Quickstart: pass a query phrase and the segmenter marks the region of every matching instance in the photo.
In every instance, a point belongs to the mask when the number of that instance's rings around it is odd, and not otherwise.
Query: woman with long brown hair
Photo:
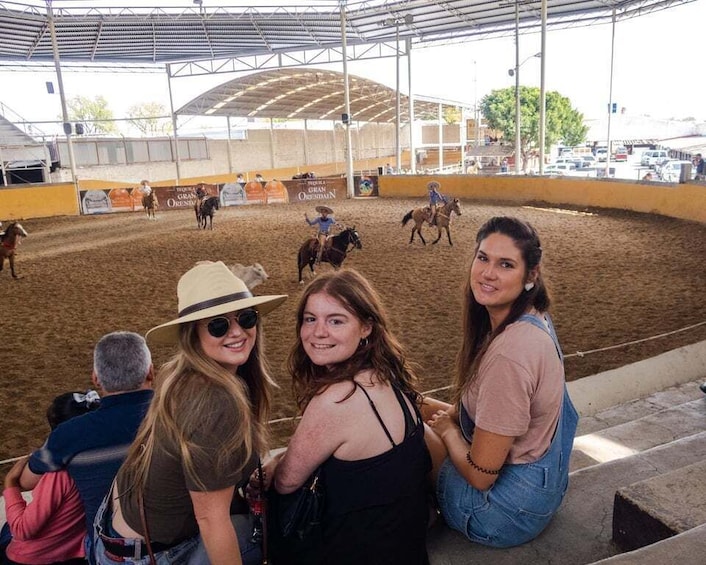
[[[425,543],[428,514],[426,483],[431,463],[424,441],[424,427],[417,407],[416,376],[404,349],[391,332],[387,315],[379,295],[362,275],[352,270],[341,270],[318,277],[311,282],[301,297],[297,313],[297,339],[288,361],[296,400],[304,414],[276,470],[273,486],[280,495],[296,492],[319,467],[325,502],[319,538],[301,554],[297,552],[299,545],[284,538],[274,552],[277,564],[306,563],[411,565],[428,563]]]
[[[426,435],[434,463],[435,489],[440,509],[447,524],[474,542],[497,547],[517,546],[534,538],[546,527],[561,503],[568,486],[569,460],[578,417],[566,390],[562,353],[549,314],[550,299],[541,271],[542,248],[537,232],[527,223],[512,217],[494,217],[478,230],[473,258],[464,291],[463,342],[458,358],[453,404],[446,404],[425,397],[422,410],[433,432]]]

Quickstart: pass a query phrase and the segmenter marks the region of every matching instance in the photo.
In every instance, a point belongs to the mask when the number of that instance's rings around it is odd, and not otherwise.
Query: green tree
[[[172,124],[169,118],[166,117],[168,113],[162,104],[155,102],[147,102],[131,106],[128,110],[128,123],[135,127],[143,134],[147,135],[168,134],[172,132]]]
[[[585,141],[588,128],[584,123],[584,115],[572,107],[569,99],[554,91],[546,92],[545,151],[560,141],[567,145],[578,145]],[[483,98],[480,105],[482,114],[491,128],[502,132],[504,139],[515,143],[515,87],[494,90]],[[536,87],[528,87],[520,86],[520,142],[522,165],[524,171],[528,156],[539,149],[540,89]]]
[[[77,95],[67,101],[67,110],[69,121],[73,123],[82,123],[84,127],[84,133],[89,135],[94,134],[100,134],[117,133],[115,122],[103,120],[113,120],[113,112],[108,108],[108,104],[103,96],[97,96],[93,99],[79,95]]]
[[[443,118],[446,124],[458,124],[461,120],[461,111],[459,107],[453,106],[445,106],[443,112]]]

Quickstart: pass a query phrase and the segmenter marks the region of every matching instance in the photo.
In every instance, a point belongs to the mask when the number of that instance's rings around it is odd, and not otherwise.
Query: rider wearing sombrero
[[[317,237],[319,245],[317,252],[316,264],[320,264],[325,243],[329,235],[331,227],[337,224],[333,216],[333,211],[330,207],[323,205],[315,206],[315,210],[322,215],[311,221],[305,212],[305,219],[310,226],[314,226],[318,224],[318,230]]]
[[[440,186],[438,182],[432,181],[428,183],[427,187],[429,191],[429,202],[430,214],[428,222],[430,226],[433,226],[435,222],[438,204],[447,203],[447,199],[438,190]]]

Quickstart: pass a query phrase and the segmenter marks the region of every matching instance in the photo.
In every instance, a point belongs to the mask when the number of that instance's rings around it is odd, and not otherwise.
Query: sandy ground
[[[0,352],[0,409],[2,417],[0,460],[20,455],[40,445],[49,430],[43,413],[51,399],[61,391],[89,388],[94,342],[105,333],[122,328],[140,333],[175,316],[176,306],[175,290],[178,277],[198,260],[223,260],[226,264],[261,262],[272,278],[254,290],[256,294],[289,294],[291,299],[264,320],[267,353],[280,386],[273,418],[294,416],[289,380],[282,367],[294,334],[294,314],[301,287],[297,284],[296,253],[300,243],[312,233],[302,218],[305,211],[313,214],[313,205],[223,208],[216,214],[213,231],[198,231],[191,211],[158,212],[158,221],[148,221],[142,213],[26,220],[23,224],[29,233],[19,250],[16,264],[21,280],[11,280],[7,265],[0,275],[0,315],[3,337]],[[401,227],[401,218],[422,200],[381,199],[374,201],[344,201],[334,204],[336,220],[359,229],[364,249],[352,252],[344,264],[365,273],[381,293],[390,312],[394,329],[420,367],[422,391],[448,386],[459,342],[460,288],[466,273],[477,229],[491,215],[518,215],[532,222],[539,231],[545,253],[545,273],[554,295],[553,316],[565,353],[569,381],[637,361],[674,348],[706,339],[706,326],[638,344],[577,357],[576,352],[608,347],[673,331],[706,320],[706,304],[704,300],[706,225],[649,215],[610,210],[569,211],[538,207],[496,206],[462,201],[462,216],[452,218],[453,248],[444,238],[436,245],[408,244],[411,226]],[[291,421],[272,425],[278,445],[284,442],[294,427]],[[168,358],[169,349],[153,349],[157,366]],[[425,227],[428,242],[433,233]]]

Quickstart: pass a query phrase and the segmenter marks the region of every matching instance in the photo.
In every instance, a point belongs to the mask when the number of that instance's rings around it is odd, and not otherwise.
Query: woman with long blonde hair
[[[179,316],[175,319],[152,329],[145,336],[150,343],[176,344],[177,352],[160,370],[156,382],[154,399],[110,493],[96,517],[96,559],[99,564],[119,563],[129,556],[132,563],[180,563],[188,558],[190,563],[259,563],[260,547],[251,541],[252,527],[244,500],[239,495],[267,448],[266,424],[274,382],[270,376],[262,349],[260,317],[280,305],[287,296],[253,296],[244,283],[221,262],[203,262],[182,275],[178,285]]]

